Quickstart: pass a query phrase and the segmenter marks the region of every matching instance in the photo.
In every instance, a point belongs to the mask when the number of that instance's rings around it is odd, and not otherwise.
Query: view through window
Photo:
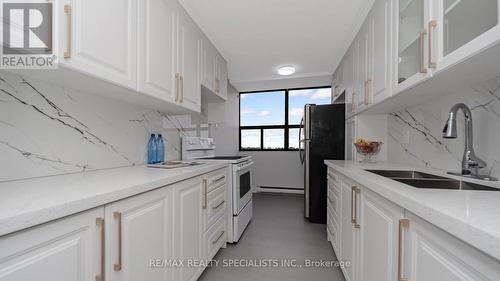
[[[275,90],[271,91],[247,92],[240,93],[240,150],[295,150],[299,149],[299,133],[305,104],[329,104],[331,101],[331,87],[318,87],[316,88]]]

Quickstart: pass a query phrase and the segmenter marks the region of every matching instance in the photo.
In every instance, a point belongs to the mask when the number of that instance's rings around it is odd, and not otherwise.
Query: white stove
[[[227,196],[228,200],[228,243],[236,243],[239,239],[252,218],[252,176],[251,167],[253,163],[251,156],[215,156],[215,144],[213,139],[200,137],[182,137],[182,159],[185,161],[212,162],[216,161],[230,164],[227,172],[230,184],[228,190]]]

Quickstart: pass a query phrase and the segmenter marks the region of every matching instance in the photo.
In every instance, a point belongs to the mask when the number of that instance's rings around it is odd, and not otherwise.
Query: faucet
[[[443,137],[452,139],[457,138],[457,124],[456,117],[459,110],[461,110],[465,116],[465,148],[462,160],[462,169],[461,173],[449,173],[449,174],[472,178],[491,181],[495,181],[498,179],[485,175],[480,175],[478,170],[487,166],[486,162],[481,159],[475,154],[473,146],[473,123],[471,111],[468,106],[463,103],[457,103],[450,110],[448,119],[443,130]]]

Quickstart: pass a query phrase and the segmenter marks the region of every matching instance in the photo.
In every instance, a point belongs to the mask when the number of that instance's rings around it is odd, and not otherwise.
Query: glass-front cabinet
[[[397,0],[397,30],[398,37],[396,43],[397,56],[395,60],[396,68],[396,89],[401,89],[413,85],[421,80],[430,76],[429,66],[428,62],[429,48],[426,47],[428,43],[428,34],[427,23],[430,19],[430,0]]]
[[[438,50],[431,55],[430,62],[436,62],[438,71],[444,69],[473,55],[480,51],[497,43],[500,38],[499,17],[499,5],[498,0],[434,0],[433,13],[433,21],[428,25],[434,27],[430,33],[431,45],[430,50]]]

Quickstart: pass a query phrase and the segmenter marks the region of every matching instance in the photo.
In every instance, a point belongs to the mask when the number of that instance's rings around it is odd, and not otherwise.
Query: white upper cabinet
[[[391,26],[392,4],[392,0],[377,0],[374,5],[370,14],[372,39],[371,52],[371,67],[370,76],[368,80],[368,91],[372,102],[375,103],[384,99],[391,95],[391,47],[392,37]]]
[[[216,57],[216,62],[215,67],[216,65],[215,88],[215,93],[225,100],[227,99],[227,79],[228,75],[227,68],[227,63],[223,57],[219,54],[217,54]]]
[[[437,1],[433,1],[433,17],[429,23],[430,37],[432,45],[432,50],[438,49],[431,54],[431,63],[435,63],[438,70],[444,69],[474,54],[483,49],[493,45],[500,39],[499,14],[499,5],[498,0],[441,0]]]
[[[137,0],[65,0],[59,2],[58,13],[60,41],[59,48],[59,60],[61,64],[98,78],[132,89],[136,89],[137,75]]]
[[[355,92],[358,96],[357,103],[357,109],[361,110],[370,104],[371,100],[369,93],[369,89],[371,70],[371,60],[370,62],[371,55],[370,50],[371,42],[371,32],[370,34],[371,26],[371,21],[366,21],[358,34],[355,54],[357,57],[355,81]]]
[[[398,36],[396,42],[396,48],[394,63],[396,71],[395,83],[398,90],[405,89],[431,76],[428,63],[428,35],[427,24],[430,19],[430,0],[397,0],[396,17],[397,21],[396,28]]]
[[[200,48],[201,32],[182,7],[179,7],[176,19],[176,38],[175,42],[176,54],[176,74],[179,94],[178,103],[182,106],[186,108],[197,112],[201,111],[201,87],[199,74],[200,58]]]
[[[175,33],[175,29],[173,4],[171,0],[144,0],[138,2],[138,10],[139,15],[138,22],[139,29],[138,84],[138,91],[166,100],[170,102],[175,102],[176,96],[176,88],[174,70],[175,65],[173,43]]]
[[[216,50],[208,39],[204,38],[202,41],[202,63],[201,67],[202,79],[202,84],[207,88],[215,92],[216,64]]]

